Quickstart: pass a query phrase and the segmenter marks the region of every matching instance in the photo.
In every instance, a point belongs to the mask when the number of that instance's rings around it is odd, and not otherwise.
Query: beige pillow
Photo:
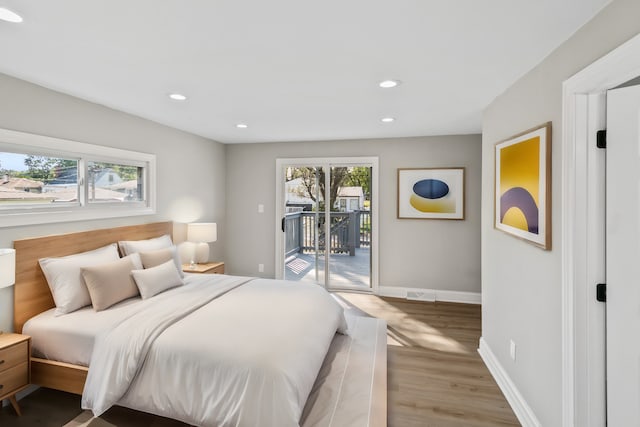
[[[112,244],[95,250],[63,257],[39,259],[39,263],[52,293],[56,307],[55,316],[72,312],[78,309],[91,304],[91,299],[81,273],[81,268],[102,264],[120,259],[116,244]]]
[[[147,252],[169,247],[173,245],[170,235],[164,235],[159,237],[144,240],[130,241],[119,241],[118,244],[121,253],[125,256],[137,252]]]
[[[142,264],[145,269],[157,266],[171,260],[173,260],[180,275],[180,277],[184,277],[184,274],[182,270],[182,266],[176,246],[170,246],[172,247],[145,252],[139,252]]]
[[[181,278],[173,260],[170,260],[157,266],[142,270],[133,270],[132,274],[143,299],[146,299],[171,288],[185,284]]]
[[[103,310],[119,302],[129,298],[137,296],[139,293],[135,282],[131,274],[132,270],[141,268],[141,262],[138,254],[132,254],[119,260],[100,265],[82,268],[81,272],[90,295],[94,310],[99,311]]]

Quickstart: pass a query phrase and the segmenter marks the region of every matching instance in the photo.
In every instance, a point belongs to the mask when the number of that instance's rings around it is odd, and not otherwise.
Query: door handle
[[[281,224],[282,233],[283,232],[285,232],[285,217],[282,217]]]

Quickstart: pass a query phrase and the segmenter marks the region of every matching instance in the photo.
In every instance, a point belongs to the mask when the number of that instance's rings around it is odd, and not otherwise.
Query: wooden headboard
[[[25,322],[32,317],[55,306],[50,290],[38,262],[39,258],[50,257],[59,257],[92,250],[122,240],[138,240],[156,237],[166,234],[173,235],[173,222],[159,222],[154,223],[88,231],[19,240],[14,241],[14,247],[16,251],[16,281],[14,289],[14,328],[17,333],[21,333]]]

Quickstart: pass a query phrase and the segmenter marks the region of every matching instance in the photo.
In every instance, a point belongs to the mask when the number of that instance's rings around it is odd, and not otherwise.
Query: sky
[[[20,171],[28,170],[24,163],[24,160],[27,156],[23,154],[17,154],[5,152],[0,152],[0,168],[4,169]]]

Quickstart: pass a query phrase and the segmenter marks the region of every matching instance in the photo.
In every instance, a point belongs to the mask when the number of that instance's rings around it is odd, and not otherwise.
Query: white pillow
[[[170,260],[157,266],[142,270],[133,270],[132,274],[141,295],[142,299],[146,299],[171,288],[185,284],[181,278],[173,260]]]
[[[157,266],[169,260],[173,260],[180,275],[180,277],[184,277],[181,260],[176,246],[171,246],[171,247],[145,252],[141,252],[139,253],[142,264],[145,269]]]
[[[81,268],[82,276],[89,292],[92,304],[95,311],[101,311],[119,302],[140,295],[137,286],[131,274],[131,270],[143,268],[138,252],[133,254],[119,259],[119,260],[99,265]]]
[[[120,258],[116,244],[109,245],[92,251],[56,258],[45,258],[38,260],[51,291],[56,306],[55,315],[57,316],[72,312],[78,309],[91,304],[90,296],[81,274],[81,268],[93,266],[115,261]]]
[[[173,245],[170,235],[163,235],[161,237],[143,240],[131,241],[119,241],[118,243],[120,250],[124,256],[139,252],[148,252],[169,247]]]

